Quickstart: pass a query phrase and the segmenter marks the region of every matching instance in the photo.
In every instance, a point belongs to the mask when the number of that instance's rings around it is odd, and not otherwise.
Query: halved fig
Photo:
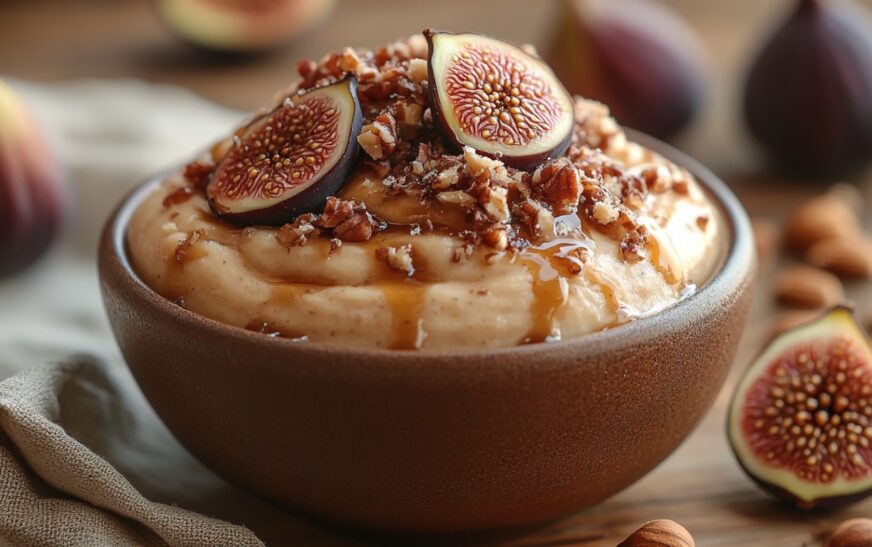
[[[205,192],[213,209],[220,217],[241,224],[281,224],[289,221],[301,213],[320,210],[328,196],[335,194],[344,183],[348,171],[359,153],[356,138],[360,130],[362,119],[355,78],[348,76],[338,82],[287,98],[277,109],[255,120],[242,131],[234,145],[216,167]]]
[[[470,146],[483,154],[501,159],[506,164],[521,169],[533,168],[550,158],[560,156],[570,143],[574,121],[572,98],[545,62],[510,44],[477,34],[455,34],[424,30],[429,46],[429,82],[430,104],[435,122],[446,141],[458,147]]]
[[[817,319],[793,329],[775,338],[754,361],[741,379],[732,400],[728,420],[728,431],[731,446],[741,466],[763,488],[803,509],[845,503],[863,498],[872,493],[872,347],[866,333],[857,323],[850,309],[839,305]]]

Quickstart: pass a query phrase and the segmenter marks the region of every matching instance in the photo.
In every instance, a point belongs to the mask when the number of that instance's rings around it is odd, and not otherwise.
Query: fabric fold
[[[0,499],[0,538],[16,545],[263,545],[247,528],[200,515],[175,506],[149,501],[113,466],[65,429],[64,416],[76,416],[77,423],[91,423],[94,431],[127,427],[125,420],[135,419],[124,409],[109,366],[95,358],[82,356],[24,371],[0,383],[0,484],[4,485]],[[88,428],[79,428],[85,434]]]

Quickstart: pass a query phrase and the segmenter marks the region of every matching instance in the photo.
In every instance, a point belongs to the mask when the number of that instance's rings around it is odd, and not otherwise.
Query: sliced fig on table
[[[279,107],[249,124],[238,136],[235,144],[218,164],[210,179],[206,192],[210,205],[220,217],[239,224],[281,224],[290,221],[299,214],[320,209],[328,196],[335,194],[344,183],[348,172],[356,159],[359,147],[356,141],[362,122],[361,108],[358,100],[356,79],[348,76],[338,82],[287,98]]]
[[[548,159],[562,155],[570,143],[574,121],[572,98],[545,62],[515,46],[478,34],[455,34],[425,30],[424,34],[429,43],[429,87],[431,111],[438,128],[447,142],[458,147],[469,146],[483,154],[501,159],[505,164],[522,169],[533,168]]]
[[[728,433],[731,446],[741,466],[763,488],[803,509],[847,503],[872,494],[872,348],[867,334],[857,323],[850,309],[838,306],[811,322],[795,328],[775,338],[755,360],[740,380],[731,404],[728,419]]]

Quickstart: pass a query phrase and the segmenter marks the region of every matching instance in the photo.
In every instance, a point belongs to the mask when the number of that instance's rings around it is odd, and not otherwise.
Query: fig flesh
[[[779,167],[805,178],[826,178],[851,174],[872,162],[872,17],[861,7],[845,2],[831,2],[824,0],[800,0],[795,10],[763,49],[751,67],[745,90],[744,113],[749,129]]]
[[[42,132],[19,97],[0,80],[0,277],[18,273],[42,256],[59,234],[68,216],[71,204],[70,190],[60,165],[48,146]]]
[[[259,51],[270,49],[292,40],[322,21],[332,10],[336,0],[159,0],[157,4],[158,11],[171,29],[187,41],[203,49],[230,53]]]
[[[428,30],[424,32],[429,44],[429,58],[428,62],[430,103],[434,119],[445,140],[456,147],[469,146],[484,155],[501,159],[505,164],[521,169],[529,169],[564,153],[570,142],[574,123],[573,100],[549,67],[540,59],[510,44],[476,34],[453,34]]]
[[[690,122],[701,106],[705,87],[705,68],[700,40],[688,25],[676,14],[660,4],[647,0],[600,1],[587,0],[563,0],[552,41],[546,53],[546,57],[569,91],[605,103],[619,123],[661,138],[667,138],[676,134]]]
[[[351,75],[338,82],[287,98],[277,109],[255,120],[237,135],[234,145],[216,167],[206,189],[207,197],[214,211],[222,218],[241,224],[282,224],[302,213],[315,211],[322,208],[328,196],[335,194],[345,181],[347,173],[357,157],[358,149],[356,138],[360,131],[362,120],[356,81]]]
[[[868,336],[857,323],[850,309],[838,306],[812,321],[779,335],[765,348],[741,378],[732,400],[727,422],[730,444],[741,466],[763,488],[803,509],[845,503],[863,498],[872,493],[872,350]]]

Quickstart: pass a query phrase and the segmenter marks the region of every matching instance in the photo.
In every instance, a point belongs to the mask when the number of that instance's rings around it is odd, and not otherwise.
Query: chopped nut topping
[[[506,229],[501,227],[489,229],[482,234],[482,238],[483,242],[496,249],[501,251],[506,249],[508,246],[508,238]]]
[[[469,208],[475,204],[475,199],[469,194],[463,191],[456,191],[439,192],[436,197],[441,203],[459,205],[459,206]]]
[[[397,246],[381,247],[375,250],[377,258],[386,262],[388,266],[394,269],[405,273],[410,276],[414,274],[415,270],[413,263],[412,252],[412,244],[406,244],[401,246]]]
[[[184,263],[188,257],[191,249],[200,239],[205,238],[205,232],[202,228],[188,233],[186,237],[177,244],[174,255],[176,262],[180,263]]]
[[[314,221],[319,227],[326,228],[334,228],[351,218],[354,214],[354,202],[331,197],[327,201],[323,213]]]
[[[507,189],[500,187],[487,187],[478,195],[478,201],[488,216],[492,219],[499,222],[508,222],[510,215],[507,198]]]
[[[312,213],[297,216],[293,223],[286,224],[280,228],[276,234],[276,239],[280,244],[289,249],[292,247],[303,246],[307,243],[309,237],[316,237],[320,232],[313,224],[316,217]]]
[[[276,234],[277,241],[282,245],[288,248],[306,245],[308,238],[319,236],[323,232],[327,232],[331,237],[330,252],[337,250],[341,245],[341,241],[352,242],[357,242],[369,240],[373,233],[383,228],[382,224],[372,217],[366,210],[365,205],[359,205],[353,201],[344,200],[334,197],[329,197],[321,215],[306,214],[298,216],[293,222],[282,226]]]
[[[572,237],[575,229],[556,217],[576,214],[588,226],[619,243],[619,254],[626,262],[636,262],[646,256],[647,233],[636,215],[653,216],[650,196],[670,192],[689,195],[692,177],[685,169],[672,165],[645,148],[629,141],[604,104],[578,98],[574,107],[575,126],[569,148],[562,157],[548,159],[532,172],[515,169],[468,146],[457,152],[438,135],[429,106],[428,48],[423,36],[418,35],[370,50],[349,48],[325,56],[319,61],[302,60],[297,67],[301,80],[284,93],[283,97],[336,81],[351,71],[358,79],[358,92],[364,119],[358,142],[365,153],[360,160],[367,177],[379,182],[366,188],[388,197],[401,196],[416,198],[424,207],[438,204],[464,208],[462,232],[454,236],[464,239],[451,256],[454,261],[466,259],[478,245],[486,245],[501,254],[517,252],[527,246],[560,237]],[[303,245],[314,236],[331,238],[331,249],[336,250],[342,242],[364,241],[386,226],[360,204],[332,197],[320,215],[302,215],[279,230],[275,238],[286,247]],[[187,167],[185,176],[196,188],[207,183],[214,166],[196,162]],[[432,222],[416,219],[421,224],[408,230],[413,235],[433,231]],[[704,231],[710,219],[701,215],[695,222]]]
[[[599,201],[594,204],[593,209],[593,218],[602,225],[606,225],[616,221],[619,218],[620,214],[618,209],[606,201]]]
[[[188,164],[184,169],[183,175],[186,180],[192,184],[194,188],[201,191],[205,189],[212,174],[215,168],[214,165],[204,163],[202,162],[196,161]]]
[[[547,162],[535,171],[532,178],[534,190],[542,198],[545,203],[549,204],[554,214],[561,215],[570,214],[576,210],[581,194],[581,185],[578,171],[568,158],[559,158],[558,160]]]
[[[505,173],[506,169],[503,163],[498,160],[493,159],[480,155],[472,147],[465,146],[463,150],[467,169],[467,172],[474,177],[479,175],[486,171],[490,171],[495,173],[500,172]]]
[[[378,116],[375,121],[362,127],[360,135],[358,137],[358,141],[366,152],[374,159],[378,160],[384,158],[395,150],[397,145],[397,137],[396,118],[391,114],[386,112]]]
[[[365,212],[359,212],[336,227],[333,231],[334,236],[341,240],[351,242],[358,242],[365,241],[371,238],[375,227],[375,223],[370,215]]]
[[[427,62],[423,59],[413,59],[409,61],[409,75],[412,81],[418,84],[428,79],[428,69]]]
[[[183,186],[173,191],[165,197],[162,203],[165,208],[182,203],[190,199],[194,194],[194,189],[187,186]]]
[[[646,254],[645,249],[645,245],[647,230],[639,231],[633,230],[625,235],[619,246],[621,256],[627,263],[635,263],[640,261],[645,258]]]

